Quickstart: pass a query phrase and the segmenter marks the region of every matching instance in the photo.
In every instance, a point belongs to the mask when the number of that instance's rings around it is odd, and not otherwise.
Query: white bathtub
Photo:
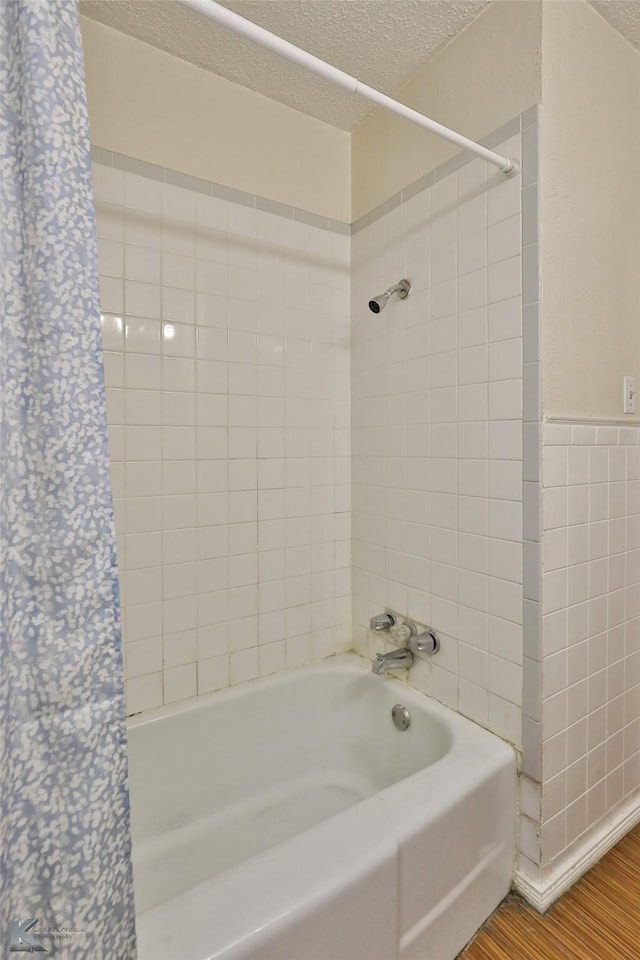
[[[514,752],[499,739],[393,679],[373,675],[366,661],[346,656],[148,714],[131,722],[129,732],[130,781],[139,960],[452,960],[510,888],[514,854],[516,771]],[[398,702],[410,709],[411,726],[399,732],[391,720],[391,707]]]

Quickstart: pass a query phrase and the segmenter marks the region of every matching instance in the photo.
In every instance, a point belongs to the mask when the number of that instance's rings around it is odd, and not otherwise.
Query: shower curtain
[[[0,5],[0,272],[0,958],[44,951],[67,960],[129,960],[136,955],[130,852],[125,723],[114,531],[107,450],[95,236],[82,52],[77,5],[71,0],[1,0]]]

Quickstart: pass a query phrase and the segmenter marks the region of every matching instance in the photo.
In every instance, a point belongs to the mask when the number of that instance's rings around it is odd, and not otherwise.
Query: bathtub
[[[369,663],[348,655],[134,718],[128,727],[133,853],[139,960],[452,960],[509,890],[515,857],[516,767],[513,750],[491,734],[392,678],[372,675]],[[396,729],[390,711],[398,702],[408,709],[411,722],[407,730]]]

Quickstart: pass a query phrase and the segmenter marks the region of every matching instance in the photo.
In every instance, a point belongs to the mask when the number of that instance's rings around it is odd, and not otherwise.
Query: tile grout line
[[[436,182],[471,162],[464,151],[450,158],[399,191],[352,223],[324,216],[284,203],[177,171],[97,146],[91,145],[92,162],[202,194],[223,199],[342,235],[351,236],[382,217],[391,210],[428,189]],[[536,104],[487,135],[480,142],[491,149],[504,139],[521,132],[535,124],[537,115]]]

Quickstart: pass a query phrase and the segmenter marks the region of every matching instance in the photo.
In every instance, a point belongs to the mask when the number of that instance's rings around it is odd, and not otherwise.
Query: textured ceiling
[[[594,8],[631,44],[640,51],[640,0],[590,0]]]
[[[393,95],[402,84],[487,7],[491,0],[226,0],[224,5],[385,93]],[[81,13],[169,53],[340,128],[352,131],[371,109],[367,102],[344,92],[195,13],[175,0],[81,0]],[[640,50],[640,0],[589,0],[593,7],[633,46]]]
[[[393,94],[410,75],[428,61],[486,7],[491,0],[227,0],[225,6],[387,94]],[[212,23],[174,0],[82,0],[81,13],[194,64],[343,129],[353,130],[370,109],[366,101],[348,94],[233,33]]]

